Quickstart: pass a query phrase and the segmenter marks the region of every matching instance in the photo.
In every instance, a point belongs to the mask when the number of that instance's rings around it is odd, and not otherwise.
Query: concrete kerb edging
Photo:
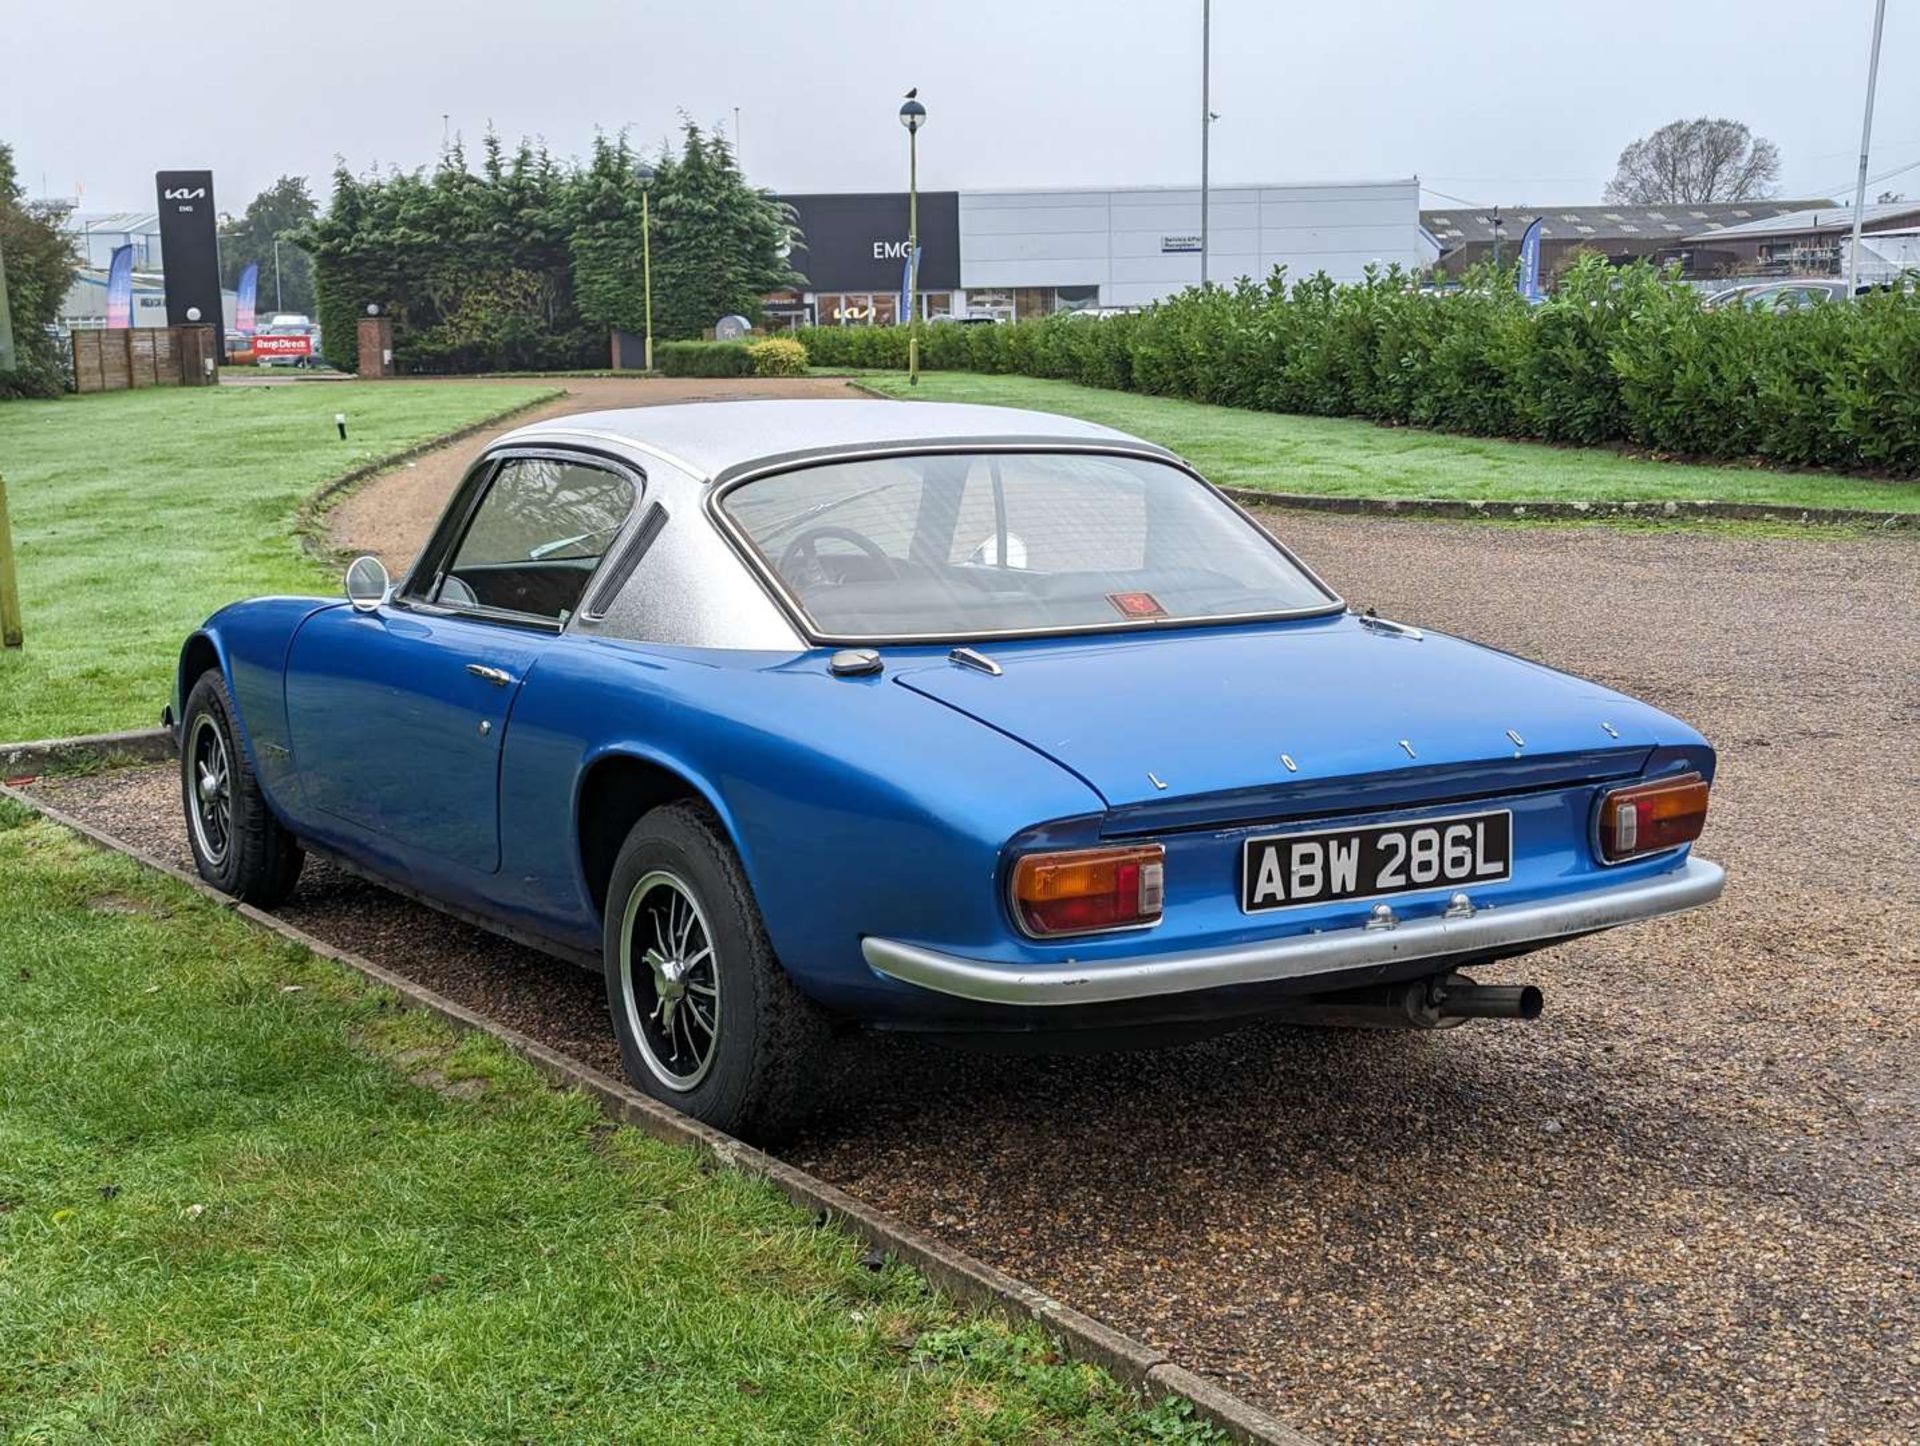
[[[1152,1396],[1177,1395],[1236,1441],[1271,1446],[1314,1446],[1313,1440],[1172,1361],[1166,1355],[1075,1310],[1034,1287],[887,1217],[823,1180],[673,1110],[613,1078],[354,953],[341,950],[272,915],[215,891],[199,878],[16,787],[0,784],[0,794],[75,832],[171,878],[253,923],[355,972],[396,995],[403,1006],[431,1012],[461,1030],[487,1034],[531,1064],[555,1086],[577,1090],[593,1098],[608,1115],[667,1143],[694,1148],[715,1162],[763,1179],[822,1222],[851,1234],[870,1249],[897,1257],[955,1299],[1040,1323],[1073,1358],[1105,1368],[1119,1380]],[[92,739],[69,739],[14,747],[40,749],[42,758],[83,752]],[[150,733],[106,736],[152,740]]]
[[[1891,512],[1861,509],[1802,508],[1710,501],[1647,501],[1539,502],[1445,499],[1394,499],[1297,494],[1228,486],[1220,490],[1243,505],[1366,515],[1401,515],[1474,519],[1567,521],[1626,520],[1681,523],[1705,520],[1761,522],[1813,526],[1873,526],[1891,530],[1920,529],[1920,512]]]
[[[63,770],[81,765],[107,765],[124,761],[153,761],[173,756],[174,744],[170,734],[163,727],[114,733],[0,744],[0,780],[45,771],[50,767]]]

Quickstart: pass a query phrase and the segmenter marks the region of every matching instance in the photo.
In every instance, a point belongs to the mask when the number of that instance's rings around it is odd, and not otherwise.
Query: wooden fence
[[[76,389],[83,393],[171,385],[205,385],[218,379],[204,364],[212,355],[215,337],[211,326],[198,325],[161,328],[76,331],[71,334]]]

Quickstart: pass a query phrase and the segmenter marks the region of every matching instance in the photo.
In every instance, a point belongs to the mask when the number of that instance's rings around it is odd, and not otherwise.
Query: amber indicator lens
[[[1708,804],[1708,784],[1697,775],[1686,776],[1614,790],[1602,797],[1598,821],[1597,840],[1601,858],[1610,863],[1671,849],[1697,839],[1703,830]]]
[[[1030,854],[1020,859],[1014,869],[1011,898],[1021,926],[1032,936],[1047,937],[1150,924],[1160,919],[1164,887],[1164,849],[1157,845]]]

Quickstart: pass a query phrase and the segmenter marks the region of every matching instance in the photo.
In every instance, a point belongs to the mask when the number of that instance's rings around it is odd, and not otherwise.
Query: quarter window
[[[605,468],[556,458],[521,457],[505,460],[484,494],[430,600],[450,607],[483,609],[564,623],[574,613],[597,567],[633,510],[637,494],[629,476]]]

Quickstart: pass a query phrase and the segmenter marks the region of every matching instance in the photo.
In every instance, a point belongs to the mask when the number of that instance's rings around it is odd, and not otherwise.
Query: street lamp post
[[[1885,11],[1885,0],[1876,0],[1861,142],[1853,216],[1851,244],[1847,268],[1848,299],[1853,301],[1858,295],[1858,271],[1874,103]]]
[[[1213,117],[1210,108],[1210,0],[1203,0],[1202,71],[1202,126],[1200,212],[1200,278],[1203,289],[1207,286],[1209,278],[1209,193],[1210,129]]]
[[[909,200],[909,223],[906,294],[904,299],[909,308],[909,386],[917,386],[919,366],[918,246],[917,239],[917,132],[926,119],[926,109],[916,98],[916,86],[908,95],[899,112],[899,119],[909,133],[910,169]]]
[[[273,248],[274,271],[275,283],[276,313],[284,310],[282,295],[280,252],[281,235],[277,232],[274,237]]]

